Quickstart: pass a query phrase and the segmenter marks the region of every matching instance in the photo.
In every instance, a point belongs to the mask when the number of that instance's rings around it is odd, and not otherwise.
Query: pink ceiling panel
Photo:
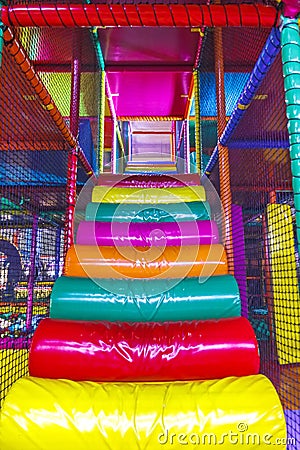
[[[192,77],[192,70],[188,72],[175,72],[137,71],[107,72],[108,81],[113,95],[113,100],[117,116],[183,116],[185,111],[187,100],[187,96]]]
[[[98,29],[98,33],[107,69],[111,65],[134,65],[138,64],[145,65],[168,65],[172,64],[181,65],[193,65],[195,60],[199,38],[199,34],[191,32],[188,28],[168,28],[138,27],[132,28],[126,27],[120,28],[114,28]]]

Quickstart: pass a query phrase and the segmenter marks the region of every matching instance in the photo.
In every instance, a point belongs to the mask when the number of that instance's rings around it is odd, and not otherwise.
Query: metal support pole
[[[118,174],[123,172],[122,170],[122,166],[121,153],[120,144],[117,133],[117,125],[114,121],[115,139],[115,146],[116,164],[116,173]]]
[[[113,127],[112,143],[111,156],[111,169],[113,174],[116,174],[117,172],[117,142],[116,127],[116,123],[114,120],[112,121]]]
[[[128,159],[129,153],[129,123],[127,122],[123,122],[122,125],[122,129],[124,144],[124,152],[125,154],[124,169],[126,165],[126,160]]]
[[[3,50],[4,38],[3,34],[4,28],[4,26],[1,20],[0,21],[0,69],[2,66],[2,56]],[[1,7],[1,2],[0,5]]]
[[[200,75],[198,69],[194,69],[193,73],[194,81],[194,93],[195,115],[195,141],[196,163],[196,168],[198,173],[202,175],[202,162],[201,139],[201,134],[200,111]]]
[[[228,269],[230,274],[234,274],[234,261],[232,231],[232,201],[230,177],[229,154],[228,148],[220,144],[218,145],[219,153],[220,195],[222,204],[224,211],[223,237],[228,258]],[[215,68],[216,86],[218,123],[217,122],[218,138],[221,136],[226,126],[225,88],[224,83],[224,69],[223,48],[222,29],[217,27],[214,31]]]
[[[0,22],[0,70],[2,66],[3,44],[4,46],[4,37],[3,33],[5,28],[6,28],[1,19]],[[4,0],[0,0],[0,8],[2,8],[3,7],[5,2]]]
[[[80,89],[81,67],[81,44],[80,37],[77,30],[74,30],[73,35],[73,51],[72,68],[71,91],[70,117],[70,129],[72,134],[77,138],[79,129],[79,119],[80,97]]]
[[[296,212],[296,227],[298,246],[300,252],[300,39],[298,22],[296,18],[292,19],[284,17],[282,19],[281,45],[282,49],[282,58],[284,82],[285,96],[287,108],[286,113],[288,120],[288,126],[290,146],[290,150],[292,177],[292,182],[294,193],[294,200]]]
[[[59,277],[60,273],[60,264],[61,254],[60,256],[61,248],[61,231],[62,231],[60,227],[57,227],[56,233],[55,244],[55,276],[54,274],[55,280]]]
[[[68,169],[67,178],[68,180],[66,189],[67,191],[67,205],[65,223],[64,248],[64,259],[68,249],[73,244],[74,234],[74,218],[75,212],[76,198],[77,190],[76,192],[77,174],[77,170],[78,154],[76,148],[70,148],[68,156]]]
[[[172,121],[171,132],[171,161],[176,161],[176,122],[174,121]]]
[[[132,161],[132,128],[129,120],[128,122],[128,161]]]
[[[103,173],[104,169],[104,151],[105,129],[105,112],[106,90],[106,85],[105,80],[106,76],[104,70],[100,70],[100,84],[99,119],[98,142],[98,169],[99,173]]]
[[[91,37],[93,42],[97,60],[98,65],[100,70],[99,93],[98,129],[98,140],[97,144],[98,148],[97,155],[97,172],[102,173],[104,169],[104,141],[105,119],[105,64],[103,55],[101,47],[98,36],[98,31],[96,27],[91,27],[90,32]],[[91,4],[91,0],[86,0],[86,4]]]
[[[189,129],[189,119],[187,119],[183,122],[185,123],[184,132],[184,173],[190,173],[190,156]]]
[[[38,223],[38,215],[36,212],[33,217],[32,231],[31,236],[30,262],[29,270],[28,283],[28,294],[26,316],[26,329],[29,334],[32,330],[32,321],[33,311],[34,293],[35,277],[36,263],[37,245]]]
[[[64,248],[64,257],[69,247],[73,244],[74,238],[74,220],[77,190],[76,191],[77,179],[78,157],[77,149],[71,148],[70,147],[68,155],[68,170],[67,185],[66,189],[67,193],[67,205],[65,225]],[[81,54],[80,43],[76,30],[73,36],[73,48],[72,71],[71,97],[70,112],[70,125],[71,131],[74,136],[78,136],[79,126],[79,116],[80,94],[80,82],[81,60]]]

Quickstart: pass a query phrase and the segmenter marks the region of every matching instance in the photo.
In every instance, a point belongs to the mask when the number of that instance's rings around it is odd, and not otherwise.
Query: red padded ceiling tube
[[[2,6],[2,21],[4,25],[21,26],[31,26],[80,27],[103,26],[108,27],[127,26],[190,27],[213,26],[224,27],[230,26],[257,27],[271,27],[275,25],[277,14],[275,7],[256,4],[194,5],[186,5],[172,4],[166,5],[152,4],[119,5],[113,4],[109,5],[101,4],[49,4],[45,5],[29,4],[25,5]]]

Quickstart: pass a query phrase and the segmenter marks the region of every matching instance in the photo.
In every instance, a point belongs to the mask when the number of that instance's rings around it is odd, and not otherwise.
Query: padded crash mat
[[[262,374],[245,377],[231,377],[218,380],[164,383],[109,383],[79,382],[28,377],[21,378],[14,384],[3,405],[0,428],[0,448],[4,450],[101,450],[105,449],[122,450],[126,448],[132,450],[150,449],[155,450],[168,449],[178,449],[184,446],[209,450],[219,447],[228,450],[242,450],[247,435],[250,443],[244,447],[248,450],[270,450],[276,444],[276,449],[285,449],[286,430],[283,411],[277,394],[271,382]]]
[[[272,288],[272,295],[274,323],[276,328],[275,338],[278,358],[280,364],[300,363],[300,310],[299,306],[300,302],[299,279],[299,264],[297,254],[295,254],[295,242],[292,206],[285,204],[267,204],[267,219],[268,227],[266,231],[266,238],[269,243],[268,249],[270,273],[270,281]],[[291,347],[287,353],[287,347]],[[289,344],[293,342],[292,346]]]
[[[128,203],[149,204],[172,203],[199,201],[206,201],[206,196],[205,191],[203,186],[195,186],[179,187],[159,189],[155,188],[128,188],[124,187],[122,188],[102,186],[94,186],[92,194],[92,202],[109,203]]]
[[[71,321],[54,319],[43,319],[34,334],[30,350],[29,363],[29,375],[45,378],[63,378],[75,380],[104,381],[167,381],[223,378],[229,376],[241,376],[257,374],[260,362],[255,334],[250,323],[247,319],[240,317],[215,321],[169,322],[148,322],[144,323]]]
[[[160,203],[158,206],[131,204],[124,203],[120,204],[100,203],[95,203],[89,202],[86,207],[86,221],[100,221],[111,222],[111,221],[124,222],[177,222],[199,220],[210,220],[210,207],[208,202],[171,203],[167,204]]]
[[[120,246],[165,246],[195,245],[206,244],[215,244],[219,242],[219,236],[217,224],[211,221],[172,222],[156,223],[140,223],[102,222],[81,221],[76,234],[76,243],[81,245]]]
[[[165,188],[169,187],[192,186],[200,185],[200,176],[197,174],[187,174],[165,175],[157,175],[153,174],[143,175],[132,175],[108,174],[102,174],[98,177],[97,184],[100,186],[130,187],[139,188]]]
[[[140,279],[116,279],[112,280],[100,279],[94,281],[88,278],[60,277],[55,281],[51,296],[50,309],[50,317],[57,318],[80,320],[93,320],[124,321],[129,322],[199,320],[225,318],[240,316],[241,308],[239,290],[235,279],[231,274],[205,279],[198,278],[146,280]]]
[[[223,246],[219,244],[212,245],[169,247],[123,247],[117,248],[113,247],[76,245],[71,246],[67,252],[65,263],[65,276],[99,278],[166,278],[203,277],[215,275],[223,275],[228,273],[226,252]]]

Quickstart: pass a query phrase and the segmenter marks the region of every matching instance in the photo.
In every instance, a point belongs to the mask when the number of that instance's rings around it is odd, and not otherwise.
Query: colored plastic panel
[[[274,317],[276,330],[275,337],[277,348],[279,363],[283,364],[300,362],[300,343],[299,339],[300,331],[300,315],[299,304],[300,300],[295,251],[295,247],[292,212],[290,205],[280,204],[268,204],[267,209],[268,234],[270,265],[272,287],[274,307]]]
[[[70,113],[71,77],[71,72],[39,72],[39,76],[50,93],[59,110],[64,117],[68,117]],[[99,88],[99,77],[92,73],[81,73],[81,91],[79,117],[98,117],[98,108],[97,97],[95,94]],[[107,115],[109,115],[109,111],[107,111]]]
[[[127,116],[145,117],[149,116],[172,117],[183,117],[186,106],[186,99],[185,95],[188,95],[192,76],[192,66],[189,67],[185,66],[181,71],[173,72],[171,68],[164,71],[134,71],[107,71],[107,76],[111,89],[112,93],[117,94],[114,98],[115,109],[118,117]]]
[[[200,78],[200,92],[206,93],[201,98],[201,102],[200,107],[201,115],[206,116],[217,116],[216,103],[216,84],[215,77],[214,73],[201,73]],[[249,73],[236,73],[226,72],[224,75],[225,90],[226,96],[226,115],[230,115],[233,111],[235,104],[241,93],[249,77]],[[192,107],[191,116],[194,116],[195,113]]]

